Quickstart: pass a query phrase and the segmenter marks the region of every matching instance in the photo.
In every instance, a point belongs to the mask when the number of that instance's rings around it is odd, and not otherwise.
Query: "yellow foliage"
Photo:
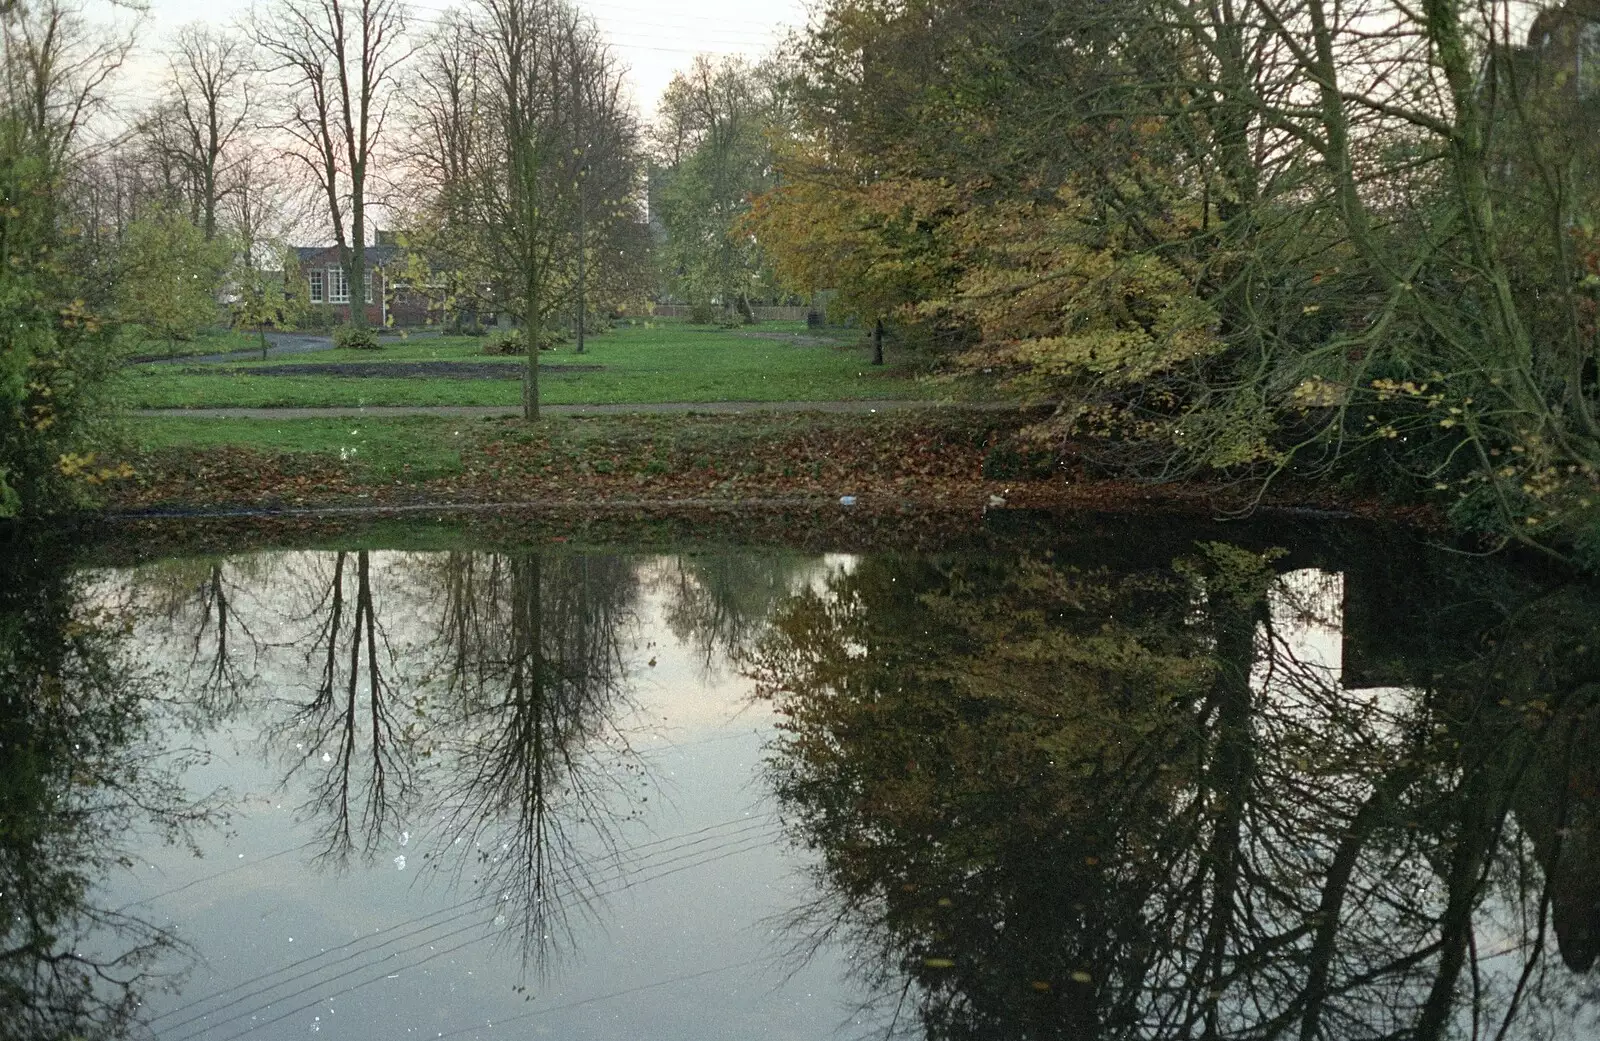
[[[133,469],[125,462],[110,466],[94,466],[97,458],[95,453],[80,454],[72,452],[60,454],[57,461],[57,469],[64,477],[81,480],[91,485],[100,484],[112,479],[131,477],[134,473]]]

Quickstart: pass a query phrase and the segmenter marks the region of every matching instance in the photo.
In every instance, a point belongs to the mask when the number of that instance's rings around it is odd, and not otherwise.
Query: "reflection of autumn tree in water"
[[[92,890],[123,859],[119,844],[131,829],[152,827],[174,839],[205,813],[186,800],[169,773],[176,765],[162,760],[147,748],[147,699],[158,693],[151,677],[138,674],[122,656],[120,620],[74,613],[81,592],[57,546],[19,545],[0,556],[0,746],[0,1041],[57,1041],[119,1037],[134,1021],[145,990],[162,982],[155,975],[157,957],[176,943],[168,933],[130,914],[95,906]]]
[[[592,895],[596,855],[612,848],[612,830],[630,782],[644,779],[616,722],[625,707],[623,631],[632,618],[638,583],[634,564],[616,556],[452,553],[443,557],[434,573],[444,610],[437,656],[448,701],[438,739],[444,753],[437,798],[447,817],[442,847],[465,848],[476,860],[457,864],[472,871],[520,931],[523,954],[540,963],[570,940],[568,909],[585,906]]]
[[[1233,1037],[1443,1037],[1474,1021],[1486,1036],[1534,1036],[1580,986],[1543,943],[1550,910],[1566,963],[1585,968],[1595,955],[1596,771],[1570,752],[1593,734],[1600,648],[1593,648],[1594,591],[1504,589],[1517,611],[1470,621],[1493,640],[1480,652],[1413,663],[1414,691],[1351,691],[1295,650],[1296,596],[1259,556],[1212,543],[1164,571],[1078,574],[1046,560],[976,561],[876,558],[785,604],[756,658],[756,673],[787,719],[771,772],[798,837],[821,853],[822,897],[795,919],[802,949],[842,937],[867,949],[865,981],[897,1030],[939,1038]],[[1440,627],[1454,624],[1448,599],[1426,608]],[[1467,576],[1482,586],[1492,566]]]
[[[816,567],[814,558],[771,552],[720,552],[687,554],[676,557],[655,576],[656,586],[668,594],[666,621],[675,637],[694,646],[703,671],[711,672],[721,660],[738,660],[764,629],[775,605],[792,591],[798,579]]]
[[[394,683],[395,658],[379,619],[369,551],[333,553],[330,570],[311,577],[320,591],[310,615],[316,625],[305,655],[314,677],[309,694],[280,729],[296,748],[289,775],[308,774],[310,789],[304,811],[320,829],[321,856],[340,862],[352,855],[371,856],[398,828],[414,792],[414,765],[408,746],[412,735],[399,715],[403,693]]]

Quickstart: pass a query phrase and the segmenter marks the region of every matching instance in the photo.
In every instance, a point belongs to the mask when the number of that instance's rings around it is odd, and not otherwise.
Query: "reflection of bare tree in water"
[[[308,642],[306,661],[315,671],[309,697],[278,730],[298,752],[285,782],[301,772],[309,776],[309,794],[304,811],[320,828],[321,857],[341,862],[353,854],[372,856],[388,832],[396,831],[414,791],[414,771],[408,748],[410,733],[396,715],[402,694],[391,681],[396,662],[378,615],[369,551],[333,553],[331,573],[319,577],[320,593],[311,614],[319,622]]]
[[[77,605],[81,594],[59,547],[27,545],[0,555],[0,717],[0,1041],[98,1041],[125,1035],[137,1019],[146,991],[167,982],[157,963],[178,944],[171,934],[131,913],[97,906],[94,890],[124,858],[123,844],[131,829],[150,828],[174,841],[208,816],[207,805],[190,801],[174,777],[183,764],[154,751],[148,711],[161,691],[154,677],[136,669],[122,652],[123,619],[87,615]]]
[[[1591,591],[1506,589],[1511,616],[1474,617],[1454,656],[1418,657],[1409,683],[1378,691],[1344,689],[1336,672],[1303,658],[1287,630],[1302,621],[1261,557],[1212,544],[1166,573],[1081,575],[1055,564],[874,559],[831,581],[827,596],[800,594],[784,606],[754,661],[789,722],[772,760],[772,777],[799,839],[820,853],[822,897],[795,919],[802,951],[840,937],[866,954],[854,961],[895,1030],[933,1038],[1338,1038],[1553,1037],[1558,1016],[1582,1017],[1574,1004],[1600,944],[1600,769],[1570,751],[1595,733],[1600,706],[1600,650],[1591,646],[1600,608]]]
[[[143,616],[161,619],[182,643],[189,673],[185,683],[185,704],[206,719],[222,719],[238,711],[255,682],[265,644],[253,630],[237,605],[263,577],[264,557],[246,557],[225,559],[170,561],[148,566],[133,573],[132,580]]]
[[[623,787],[642,777],[616,721],[626,704],[622,630],[631,617],[638,582],[631,562],[614,556],[449,554],[438,569],[444,612],[438,658],[450,704],[442,732],[446,766],[437,796],[446,816],[442,846],[467,850],[479,885],[502,902],[499,906],[520,931],[523,955],[539,963],[571,939],[567,913],[589,903],[597,858],[610,850]]]

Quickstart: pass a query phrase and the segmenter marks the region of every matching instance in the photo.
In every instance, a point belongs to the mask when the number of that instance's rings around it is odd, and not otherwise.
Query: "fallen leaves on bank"
[[[131,477],[113,481],[105,489],[105,509],[120,513],[168,510],[279,509],[354,506],[529,504],[565,507],[701,508],[728,505],[787,508],[847,503],[839,508],[871,512],[912,509],[975,512],[998,508],[1126,510],[1151,504],[1212,512],[1213,493],[1202,485],[1149,486],[1125,480],[1087,478],[1073,453],[1042,454],[1018,442],[1027,414],[929,410],[895,415],[809,415],[778,417],[749,415],[621,416],[526,425],[512,419],[466,424],[451,438],[460,445],[460,465],[431,473],[380,467],[335,452],[270,453],[239,446],[164,449],[130,454]]]

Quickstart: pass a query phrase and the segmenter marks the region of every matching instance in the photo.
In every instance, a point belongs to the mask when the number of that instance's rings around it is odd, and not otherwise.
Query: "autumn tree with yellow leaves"
[[[756,209],[760,241],[778,271],[798,286],[835,289],[867,299],[889,284],[895,319],[957,329],[954,368],[995,378],[1058,407],[1040,435],[1145,479],[1203,478],[1258,492],[1279,476],[1337,484],[1348,491],[1437,503],[1465,530],[1600,561],[1600,248],[1600,158],[1587,44],[1596,20],[1578,4],[1549,5],[1532,25],[1509,3],[1408,5],[1372,0],[1334,7],[1321,0],[1112,0],[1087,6],[1051,0],[830,0],[795,48],[798,155]],[[905,227],[919,230],[918,269],[938,276],[900,284],[872,276],[893,271]]]

